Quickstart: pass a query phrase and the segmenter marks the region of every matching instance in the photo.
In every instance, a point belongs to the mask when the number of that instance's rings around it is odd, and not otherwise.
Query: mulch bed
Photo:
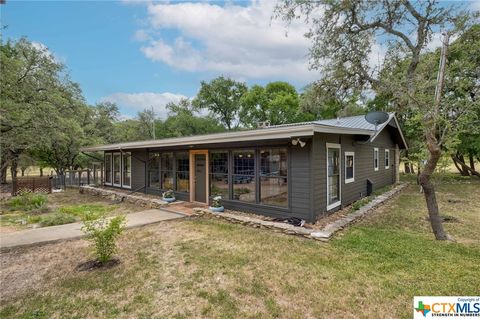
[[[88,262],[81,263],[74,269],[80,272],[85,271],[104,270],[107,270],[115,267],[119,265],[121,262],[119,258],[112,258],[112,259],[104,263],[101,262],[96,259],[87,261]]]

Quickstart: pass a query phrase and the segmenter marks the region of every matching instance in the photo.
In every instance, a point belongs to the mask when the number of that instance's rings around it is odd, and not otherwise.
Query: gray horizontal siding
[[[365,196],[367,191],[367,178],[373,182],[374,190],[395,183],[395,169],[394,165],[395,153],[395,145],[391,136],[388,130],[383,130],[373,143],[364,143],[354,142],[354,136],[348,135],[322,134],[316,134],[314,137],[314,142],[312,158],[313,193],[314,199],[313,209],[317,219],[333,212],[337,209],[326,212],[327,201],[326,186],[327,188],[326,173],[326,143],[336,143],[341,145],[341,206],[345,206]],[[355,152],[355,169],[354,182],[345,184],[345,152]],[[379,147],[379,170],[374,172],[373,155],[373,148]],[[385,170],[385,149],[390,149],[390,168]]]

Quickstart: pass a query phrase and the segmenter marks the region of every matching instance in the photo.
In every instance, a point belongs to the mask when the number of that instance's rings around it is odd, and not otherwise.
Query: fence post
[[[90,169],[87,169],[87,185],[90,185]]]

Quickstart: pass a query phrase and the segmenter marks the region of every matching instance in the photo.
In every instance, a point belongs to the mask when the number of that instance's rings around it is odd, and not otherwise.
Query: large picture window
[[[261,189],[260,200],[262,204],[284,207],[288,207],[288,185],[287,180],[288,176],[287,153],[287,148],[273,148],[271,149],[262,149],[260,152],[260,187]]]
[[[160,153],[156,152],[152,153],[149,153],[148,166],[148,186],[152,188],[156,188],[159,189],[161,188],[160,181],[160,175],[159,171],[160,163]]]
[[[233,195],[234,199],[242,201],[256,203],[255,171],[255,150],[239,150],[237,151],[233,151],[233,173],[232,177],[233,181]]]
[[[354,152],[345,152],[345,183],[349,183],[354,182],[354,161],[355,159]]]
[[[162,189],[167,190],[172,190],[174,189],[173,178],[173,153],[162,153],[161,156],[161,185]]]
[[[112,185],[112,154],[110,153],[105,153],[105,184],[110,185]]]
[[[117,186],[121,186],[121,154],[119,153],[114,153],[113,156],[113,185]]]
[[[210,196],[222,196],[222,198],[227,199],[229,198],[228,172],[228,152],[224,151],[218,151],[214,152],[211,152],[209,157],[210,163]]]
[[[182,192],[189,192],[189,155],[186,151],[181,153],[176,153],[176,164],[177,162],[176,171],[176,190]]]
[[[374,148],[374,154],[373,158],[374,164],[374,171],[378,171],[379,169],[379,150],[378,148]]]
[[[123,158],[122,162],[123,164],[122,175],[123,173],[122,180],[122,187],[129,188],[131,187],[131,153],[123,153]]]

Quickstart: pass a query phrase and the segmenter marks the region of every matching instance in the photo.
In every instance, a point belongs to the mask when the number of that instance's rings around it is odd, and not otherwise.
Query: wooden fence
[[[52,181],[51,177],[47,176],[41,177],[18,177],[13,179],[12,184],[12,197],[22,193],[29,192],[33,193],[37,192],[46,193],[52,193]]]

